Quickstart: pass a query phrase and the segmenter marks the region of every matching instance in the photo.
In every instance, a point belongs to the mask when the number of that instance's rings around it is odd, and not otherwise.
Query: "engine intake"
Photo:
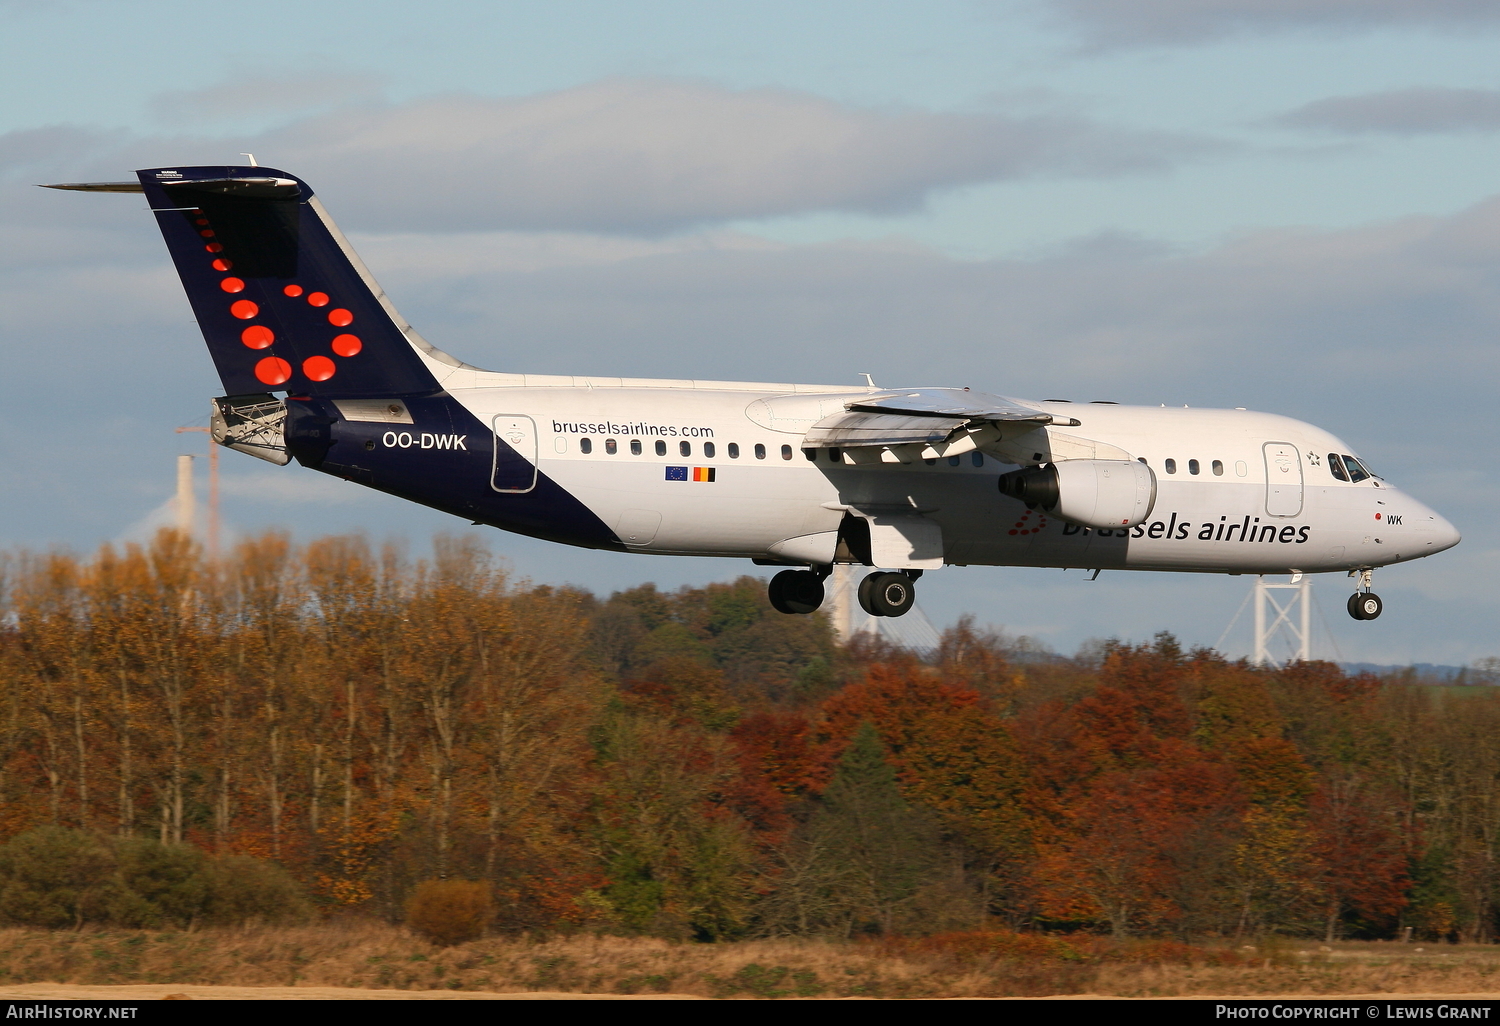
[[[1137,461],[1095,460],[1067,460],[1043,466],[1025,468],[1002,475],[998,480],[999,491],[1004,494],[1069,522],[1093,528],[1130,527],[1144,522],[1149,516],[1156,500],[1157,484],[1155,475],[1149,466]]]

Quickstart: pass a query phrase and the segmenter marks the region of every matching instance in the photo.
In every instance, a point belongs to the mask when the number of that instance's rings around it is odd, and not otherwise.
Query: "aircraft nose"
[[[1429,510],[1426,516],[1428,525],[1424,533],[1428,534],[1427,544],[1423,546],[1425,550],[1423,554],[1430,554],[1450,548],[1458,544],[1461,539],[1460,533],[1447,519]]]

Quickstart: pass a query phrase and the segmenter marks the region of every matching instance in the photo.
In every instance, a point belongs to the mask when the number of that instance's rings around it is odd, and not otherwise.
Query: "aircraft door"
[[[499,415],[492,420],[495,439],[491,486],[494,491],[505,493],[523,493],[531,491],[535,487],[537,479],[538,443],[535,425],[531,417],[523,415]]]
[[[1303,474],[1299,449],[1289,443],[1279,442],[1266,442],[1263,447],[1264,459],[1266,470],[1266,511],[1270,516],[1289,517],[1300,515],[1303,504]]]

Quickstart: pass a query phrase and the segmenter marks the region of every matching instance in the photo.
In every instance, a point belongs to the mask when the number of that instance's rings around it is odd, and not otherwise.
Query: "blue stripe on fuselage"
[[[538,473],[535,488],[525,493],[499,493],[490,486],[496,446],[500,446],[502,460],[522,458],[448,394],[402,399],[414,422],[410,425],[346,420],[331,401],[315,398],[289,398],[286,437],[289,450],[302,465],[480,523],[546,540],[590,548],[625,550],[621,541],[591,509],[544,474]],[[382,445],[382,436],[392,430],[449,439],[449,445],[394,447]],[[462,447],[454,446],[453,438],[463,438]]]

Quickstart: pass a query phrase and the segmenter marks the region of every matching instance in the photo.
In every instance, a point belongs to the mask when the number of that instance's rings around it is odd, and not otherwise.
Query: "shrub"
[[[105,842],[85,832],[50,826],[24,832],[0,847],[0,917],[12,924],[52,928],[71,927],[109,919],[112,908],[128,897],[117,876],[114,854]]]
[[[278,864],[244,855],[232,855],[209,861],[206,867],[207,896],[206,921],[220,925],[234,925],[255,921],[278,925],[304,922],[311,916],[312,906],[302,887]]]
[[[0,923],[48,928],[78,927],[88,923],[150,929],[167,926],[184,928],[198,922],[232,926],[250,921],[283,924],[305,921],[312,907],[301,887],[279,865],[245,856],[212,859],[192,845],[167,845],[148,838],[109,838],[83,831],[51,826],[29,830],[0,847]]]
[[[116,842],[115,848],[120,880],[128,895],[116,904],[110,918],[118,925],[142,928],[187,927],[204,916],[209,900],[208,857],[197,848],[187,845],[166,845],[154,839],[128,838]]]
[[[417,885],[406,904],[406,921],[408,926],[433,943],[445,947],[477,939],[483,934],[494,913],[493,901],[489,884],[485,882],[456,880],[426,880]]]

